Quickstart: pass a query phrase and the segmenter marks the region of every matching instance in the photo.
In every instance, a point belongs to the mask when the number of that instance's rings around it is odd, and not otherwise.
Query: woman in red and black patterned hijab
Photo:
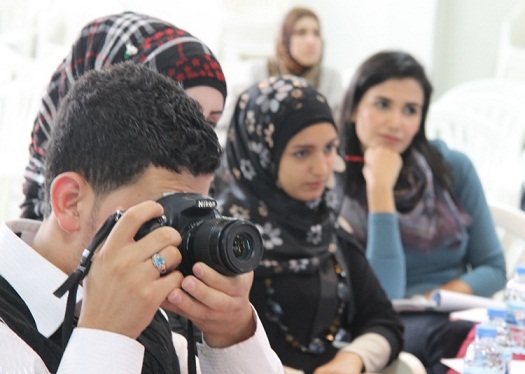
[[[43,219],[44,178],[46,163],[46,146],[62,99],[76,80],[89,70],[99,70],[105,67],[125,61],[132,61],[143,64],[180,82],[188,94],[199,102],[205,116],[212,125],[216,124],[222,113],[227,92],[225,79],[221,66],[209,48],[202,42],[189,33],[162,20],[145,15],[128,12],[96,19],[84,26],[70,52],[60,64],[54,73],[42,100],[41,106],[33,127],[29,163],[26,168],[23,190],[25,199],[21,206],[23,218]]]

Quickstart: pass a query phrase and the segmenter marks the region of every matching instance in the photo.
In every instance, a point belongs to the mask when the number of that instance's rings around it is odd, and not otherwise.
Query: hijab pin
[[[138,50],[137,47],[130,43],[127,43],[126,45],[126,49],[124,55],[124,59],[127,60],[133,56],[137,54]]]

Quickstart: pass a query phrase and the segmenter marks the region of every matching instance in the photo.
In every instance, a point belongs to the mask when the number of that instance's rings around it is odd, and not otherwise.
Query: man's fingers
[[[159,204],[153,201],[145,201],[126,210],[113,229],[108,237],[108,240],[112,238],[118,242],[125,242],[134,237],[141,226],[149,220],[161,216],[163,213],[163,207]]]

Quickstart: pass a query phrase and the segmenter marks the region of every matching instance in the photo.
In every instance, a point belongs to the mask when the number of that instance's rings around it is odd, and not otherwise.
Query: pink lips
[[[318,190],[322,188],[324,188],[325,184],[324,182],[320,181],[319,182],[315,182],[307,183],[308,188],[312,190]]]
[[[389,143],[397,143],[401,140],[393,136],[385,135],[381,135],[381,139],[386,142]]]

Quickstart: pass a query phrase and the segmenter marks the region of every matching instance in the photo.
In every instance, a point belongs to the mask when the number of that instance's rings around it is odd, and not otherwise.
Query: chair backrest
[[[497,233],[502,245],[505,257],[507,268],[507,280],[513,276],[516,264],[525,264],[525,211],[500,203],[489,201],[489,206],[496,229]]]
[[[450,105],[443,105],[437,103],[431,105],[426,124],[426,131],[428,139],[440,139],[446,142],[449,147],[463,152],[470,158],[476,169],[487,197],[492,200],[504,202],[515,207],[519,207],[522,183],[525,169],[522,158],[522,140],[516,132],[510,132],[500,128],[484,115],[463,108]]]
[[[425,368],[421,361],[415,356],[408,352],[403,351],[399,354],[398,358],[380,372],[382,374],[426,374]]]
[[[471,159],[476,167],[488,196],[510,204],[516,207],[520,207],[521,190],[525,180],[525,104],[525,82],[500,78],[485,78],[462,83],[448,90],[432,103],[430,108],[427,129],[428,138],[436,137],[445,140],[450,146],[466,153]]]
[[[523,104],[525,101],[525,83],[508,79],[488,78],[466,82],[452,88],[443,94],[437,101],[432,104],[434,108],[454,108],[469,113],[473,113],[484,117],[488,120],[499,130],[508,134],[512,134],[512,146],[517,147],[520,152],[525,148],[525,108]]]

